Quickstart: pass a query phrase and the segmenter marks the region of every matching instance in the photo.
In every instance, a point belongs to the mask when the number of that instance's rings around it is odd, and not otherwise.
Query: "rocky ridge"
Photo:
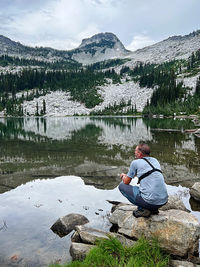
[[[127,66],[133,66],[138,61],[155,63],[159,63],[175,59],[183,59],[187,58],[200,47],[200,30],[197,31],[184,36],[174,36],[160,42],[132,52],[127,50],[118,38],[112,33],[100,33],[86,39],[83,39],[79,47],[71,50],[63,50],[63,51],[45,47],[37,47],[35,48],[26,46],[12,40],[4,36],[0,35],[0,55],[6,54],[7,55],[53,61],[57,59],[72,59],[85,64],[89,64],[100,61],[116,58],[128,58],[132,60],[126,63]]]
[[[96,62],[105,60],[109,59],[122,58],[127,55],[128,55],[130,51],[126,50],[124,46],[118,38],[114,34],[105,32],[107,33],[103,33],[97,34],[95,35],[90,38],[84,39],[83,40],[80,46],[77,49],[70,51],[73,52],[72,58],[77,61],[84,64],[91,64]]]
[[[35,47],[35,48],[23,45],[21,43],[13,41],[10,39],[0,34],[0,55],[6,55],[30,59],[35,59],[43,61],[47,61],[52,62],[56,60],[69,60],[76,61],[80,63],[89,64],[100,61],[115,58],[120,58],[126,56],[129,52],[115,35],[111,33],[101,33],[95,35],[88,39],[84,39],[79,47],[71,50],[57,50],[52,48],[46,47]]]
[[[110,33],[102,33],[94,35],[90,38],[84,39],[79,47],[70,51],[61,51],[50,48],[32,48],[13,41],[6,37],[0,35],[0,55],[4,54],[22,57],[49,61],[60,60],[68,60],[77,61],[85,64],[89,64],[104,60],[116,58],[126,58],[130,60],[120,66],[114,68],[118,74],[123,65],[132,68],[139,62],[143,62],[160,63],[171,60],[188,58],[192,52],[197,51],[200,46],[200,30],[191,34],[183,36],[174,36],[155,44],[133,52],[128,51],[114,34]],[[152,96],[153,88],[141,88],[138,83],[133,82],[128,79],[124,79],[121,84],[113,84],[111,82],[103,86],[99,86],[98,91],[104,101],[90,110],[81,103],[71,100],[70,94],[59,91],[51,93],[28,102],[24,101],[23,105],[24,115],[35,115],[37,102],[40,110],[44,99],[46,103],[46,116],[57,116],[80,115],[89,115],[91,111],[101,111],[109,105],[118,104],[123,100],[127,103],[131,99],[132,106],[137,108],[137,111],[142,111],[148,100]],[[183,81],[183,84],[190,89],[189,93],[193,94],[196,85],[196,81],[200,73],[196,73],[190,77],[179,76],[177,82]],[[6,71],[15,72],[14,66],[9,71],[9,67],[1,67],[0,72],[5,73]],[[16,71],[21,70],[22,67],[17,66]],[[4,112],[1,112],[0,116],[4,116]],[[124,108],[123,112],[126,112],[126,108]]]
[[[137,50],[128,55],[127,57],[131,58],[131,61],[126,63],[125,65],[130,66],[134,66],[135,62],[139,61],[146,62],[154,63],[158,64],[163,62],[172,60],[177,59],[187,59],[192,53],[193,52],[197,51],[200,47],[200,31],[197,31],[193,33],[188,35],[182,36],[178,36],[170,37],[167,39],[147,47],[140,49]]]

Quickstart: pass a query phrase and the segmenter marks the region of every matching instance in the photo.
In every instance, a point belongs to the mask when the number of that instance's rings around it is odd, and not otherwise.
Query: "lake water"
[[[109,231],[110,225],[108,218],[111,206],[106,200],[114,200],[127,202],[119,192],[117,187],[120,182],[119,174],[127,171],[134,156],[134,150],[138,142],[142,140],[150,144],[152,155],[160,161],[167,185],[169,194],[178,194],[183,200],[187,208],[200,220],[200,205],[189,197],[189,189],[196,181],[200,181],[200,138],[190,133],[185,133],[184,129],[192,129],[196,127],[191,120],[157,119],[147,119],[127,117],[61,117],[57,118],[0,118],[0,125],[0,241],[0,266],[45,266],[53,262],[63,263],[71,260],[69,253],[70,241],[70,235],[60,238],[50,230],[51,225],[60,217],[72,213],[79,213],[85,215],[90,221],[90,226]]]

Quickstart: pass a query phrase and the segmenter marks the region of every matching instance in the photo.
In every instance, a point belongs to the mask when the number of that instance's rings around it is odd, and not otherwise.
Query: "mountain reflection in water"
[[[199,179],[199,175],[200,163],[199,159],[200,149],[200,139],[194,135],[183,133],[184,129],[194,128],[193,123],[189,120],[158,119],[146,120],[130,117],[107,117],[103,118],[93,117],[62,117],[60,118],[2,118],[0,121],[0,143],[1,147],[0,156],[0,192],[2,193],[19,185],[37,178],[52,178],[64,175],[75,175],[83,177],[86,183],[92,184],[99,188],[106,189],[111,189],[116,187],[119,181],[118,173],[127,171],[134,154],[133,151],[139,141],[144,140],[150,144],[153,155],[160,161],[167,184],[190,186]],[[160,131],[157,129],[175,129],[178,131]],[[106,179],[110,177],[113,179]]]
[[[200,221],[199,211],[196,202],[190,199],[188,188],[200,179],[200,138],[184,132],[185,129],[190,129],[195,127],[190,120],[156,119],[145,119],[129,117],[64,117],[60,118],[0,118],[0,143],[1,147],[0,154],[0,237],[1,241],[0,250],[0,266],[11,266],[15,257],[17,266],[43,266],[56,261],[65,262],[69,260],[70,235],[61,239],[51,232],[50,227],[58,218],[69,213],[80,213],[88,217],[91,226],[101,229],[109,230],[110,225],[107,218],[111,208],[110,204],[105,199],[127,202],[119,192],[117,187],[120,181],[119,174],[127,171],[134,155],[134,150],[138,142],[142,140],[150,144],[152,155],[160,161],[168,188],[169,194],[178,194],[183,200],[188,209],[194,209],[194,213]]]

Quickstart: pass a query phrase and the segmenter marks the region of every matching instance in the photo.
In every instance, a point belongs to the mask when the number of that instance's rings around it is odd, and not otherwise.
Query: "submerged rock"
[[[118,233],[123,234],[129,237],[138,239],[142,236],[144,236],[148,239],[152,239],[152,237],[156,237],[159,242],[161,247],[167,252],[173,255],[177,255],[183,257],[189,254],[193,254],[198,251],[199,240],[200,234],[200,228],[198,220],[193,215],[181,210],[172,209],[164,211],[160,211],[159,215],[153,215],[149,218],[135,218],[132,213],[134,206],[125,204],[117,206],[115,210],[112,214],[110,218],[110,222],[118,226]]]
[[[198,201],[200,201],[200,182],[196,182],[192,187],[190,190],[190,193],[193,198]]]
[[[61,237],[62,237],[68,234],[73,230],[75,230],[75,227],[78,225],[82,225],[88,223],[89,221],[85,216],[78,214],[72,213],[60,218],[52,225],[50,229],[55,233]]]

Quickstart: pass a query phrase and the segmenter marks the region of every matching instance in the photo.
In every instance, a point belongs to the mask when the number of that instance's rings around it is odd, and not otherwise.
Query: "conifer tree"
[[[43,114],[46,114],[46,103],[44,98],[43,101]]]
[[[196,83],[195,94],[200,97],[200,76],[199,76]]]

